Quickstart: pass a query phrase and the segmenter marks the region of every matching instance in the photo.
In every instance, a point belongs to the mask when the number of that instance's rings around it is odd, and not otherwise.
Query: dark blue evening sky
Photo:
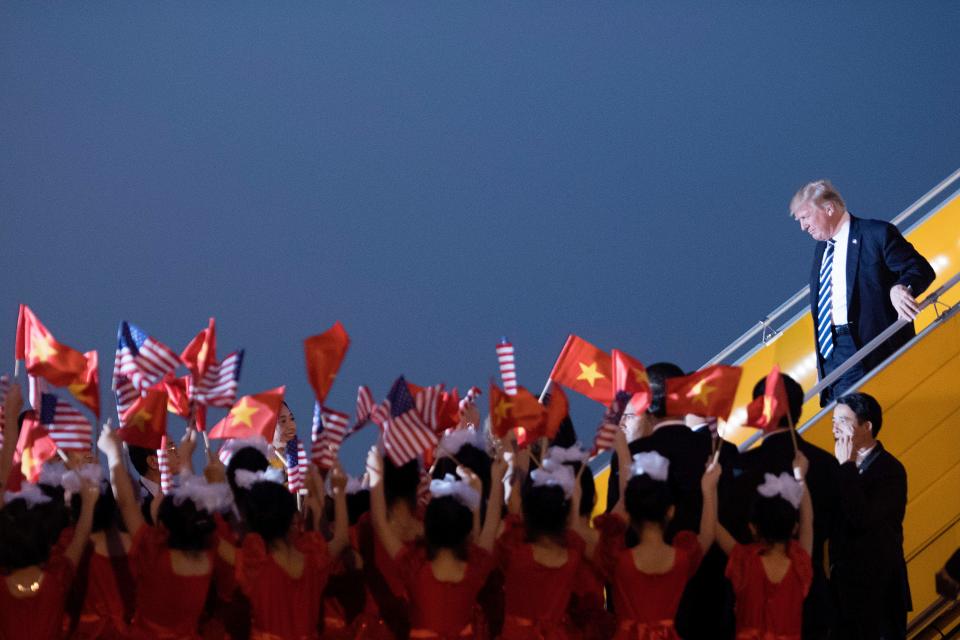
[[[666,358],[693,369],[804,284],[813,244],[787,216],[787,202],[797,186],[812,178],[832,177],[856,214],[888,219],[960,165],[960,6],[956,2],[268,3],[4,3],[0,4],[0,301],[6,310],[0,360],[12,367],[17,302],[29,303],[59,339],[79,349],[99,348],[105,399],[118,320],[128,319],[179,350],[213,315],[218,320],[220,354],[246,346],[243,393],[283,384],[307,436],[312,395],[304,375],[301,340],[340,319],[354,340],[329,404],[352,413],[357,383],[369,383],[379,398],[400,372],[417,382],[483,386],[497,371],[493,345],[504,333],[516,344],[520,382],[538,392],[567,333],[575,332],[605,348],[619,347],[648,362]],[[582,438],[588,442],[600,407],[578,400],[573,411]],[[345,450],[352,457],[373,438],[372,429]]]

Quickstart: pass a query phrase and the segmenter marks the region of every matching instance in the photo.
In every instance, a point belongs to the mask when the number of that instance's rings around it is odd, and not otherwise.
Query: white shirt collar
[[[845,219],[831,239],[838,245],[846,246],[849,235],[850,225],[850,218],[849,213],[845,214]]]
[[[140,483],[142,488],[153,497],[160,495],[161,491],[159,483],[153,481],[145,477],[141,476],[140,479]],[[142,497],[146,497],[145,493]]]
[[[863,462],[870,453],[870,452],[876,448],[876,444],[875,444],[869,448],[858,451],[856,455],[856,459],[855,463],[858,468],[862,465]]]

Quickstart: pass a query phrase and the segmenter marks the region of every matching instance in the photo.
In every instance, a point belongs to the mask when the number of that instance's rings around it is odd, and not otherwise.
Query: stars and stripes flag
[[[165,434],[162,439],[160,448],[157,451],[157,457],[160,474],[160,480],[161,494],[167,495],[173,490],[173,474],[169,459],[168,449],[169,445]]]
[[[424,398],[418,402],[414,398],[403,376],[400,376],[395,382],[383,403],[374,408],[371,418],[380,425],[383,433],[383,443],[386,454],[395,465],[402,465],[428,450],[432,450],[438,442],[438,436],[430,426],[418,406],[429,407],[429,398]]]
[[[204,375],[198,380],[191,376],[190,381],[188,395],[193,401],[203,405],[219,407],[231,407],[236,400],[240,375],[245,350],[241,349],[225,357],[219,364],[215,361],[208,366]]]
[[[351,434],[358,431],[370,421],[372,412],[375,406],[375,401],[372,393],[368,386],[361,384],[358,388],[355,422],[349,432]]]
[[[306,478],[307,476],[308,462],[305,449],[299,438],[296,436],[287,442],[285,450],[285,460],[287,471],[288,488],[291,493],[296,494],[305,494],[307,491]]]
[[[347,414],[323,407],[319,403],[315,403],[312,428],[312,443],[311,452],[312,460],[320,469],[330,469],[335,465],[340,447],[348,431],[349,419]]]
[[[467,406],[476,404],[476,400],[478,396],[482,394],[482,389],[476,386],[472,386],[467,392],[463,399],[461,399],[459,404],[461,411]]]
[[[50,437],[59,448],[65,451],[70,450],[80,450],[87,451],[91,450],[93,429],[91,424],[80,411],[54,394],[50,393],[42,393],[38,413],[40,422],[47,430]]]
[[[503,387],[506,394],[512,396],[516,394],[517,382],[514,347],[504,336],[497,346],[496,350]]]
[[[167,374],[173,372],[180,363],[179,357],[169,347],[145,333],[138,327],[124,320],[119,326],[117,354],[115,358],[114,377],[121,376],[128,378],[135,389],[142,392],[162,381]]]

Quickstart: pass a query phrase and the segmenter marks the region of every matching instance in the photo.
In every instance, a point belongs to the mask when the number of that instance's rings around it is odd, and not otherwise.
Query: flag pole
[[[19,377],[20,365],[20,360],[15,358],[14,377],[15,380]]]
[[[549,393],[553,383],[552,379],[548,378],[542,391],[539,397],[539,401],[542,405],[547,394]]]
[[[788,408],[787,417],[789,429],[794,451],[794,459],[799,451],[797,437],[792,416]],[[793,474],[796,481],[801,482],[803,478],[799,467],[793,467]]]

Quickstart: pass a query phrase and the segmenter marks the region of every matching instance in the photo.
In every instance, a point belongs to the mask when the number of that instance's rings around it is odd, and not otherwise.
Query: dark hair
[[[859,392],[855,392],[840,397],[837,402],[846,406],[852,410],[861,424],[870,420],[872,437],[876,438],[882,426],[882,408],[875,398],[865,393]]]
[[[362,515],[370,510],[370,493],[369,489],[363,489],[356,492],[346,494],[347,511],[349,524],[352,526],[356,524]],[[330,521],[334,520],[331,516]]]
[[[97,532],[104,531],[120,524],[119,509],[109,484],[101,483],[100,494],[94,507],[93,522],[91,532]],[[78,521],[82,508],[82,497],[74,494],[71,498],[70,508],[73,522]]]
[[[194,502],[188,498],[183,500],[181,504],[177,506],[174,495],[167,495],[161,500],[157,518],[168,532],[167,548],[185,551],[203,551],[209,549],[213,542],[213,536],[216,526],[213,515],[202,509],[198,509]]]
[[[597,499],[595,481],[592,470],[587,466],[580,475],[580,492],[579,515],[586,518],[592,514]],[[570,463],[574,470],[575,474],[580,472],[580,468],[583,463]]]
[[[490,492],[492,459],[486,451],[471,444],[464,444],[456,454],[457,460],[465,467],[478,476],[482,483],[481,500],[481,518],[485,517],[486,502]],[[431,473],[431,477],[435,479],[444,479],[447,473],[457,478],[457,463],[450,457],[444,456],[438,458]]]
[[[428,559],[433,560],[440,549],[450,549],[458,559],[466,561],[468,555],[467,550],[468,538],[473,528],[473,514],[470,509],[451,496],[444,496],[431,499],[426,508],[424,518],[424,536]]]
[[[226,470],[226,478],[234,497],[234,502],[241,517],[246,519],[249,512],[248,504],[249,496],[249,490],[241,488],[236,484],[235,475],[238,470],[244,470],[253,472],[266,471],[270,466],[266,457],[261,451],[254,447],[247,446],[238,450],[231,455]]]
[[[149,472],[150,468],[147,460],[150,456],[157,457],[157,450],[128,444],[128,451],[131,462],[139,475],[144,476]]]
[[[792,538],[798,516],[798,510],[780,496],[768,497],[757,495],[753,503],[750,513],[750,522],[755,526],[757,538],[768,543],[786,543]]]
[[[653,364],[646,368],[649,385],[651,392],[651,403],[647,410],[647,412],[657,417],[662,418],[666,416],[666,381],[671,378],[683,377],[685,373],[678,365],[668,362],[659,362]]]
[[[251,531],[260,535],[267,544],[275,540],[281,539],[287,536],[297,510],[296,498],[283,484],[267,481],[260,481],[253,484],[247,494],[247,506],[246,521]]]
[[[644,523],[654,523],[663,527],[667,525],[669,508],[674,504],[673,495],[667,482],[657,480],[646,474],[641,474],[631,477],[626,486],[624,494],[624,505],[634,528],[638,528]]]
[[[69,523],[69,513],[63,502],[62,491],[49,491],[56,488],[40,486],[41,490],[52,499],[48,502],[29,506],[24,498],[17,498],[4,505],[0,512],[0,566],[9,571],[44,563],[48,560],[51,548],[58,542],[61,533]]]
[[[398,467],[391,462],[389,458],[385,458],[383,480],[386,503],[388,507],[399,501],[407,503],[412,512],[417,507],[417,492],[420,482],[420,464],[418,459],[411,460]]]
[[[804,391],[800,384],[796,382],[793,378],[785,374],[781,375],[789,406],[789,417],[795,427],[799,425],[799,420],[801,416],[804,395]],[[766,382],[766,377],[759,380],[754,386],[751,398],[756,399],[764,394]],[[789,423],[787,416],[782,416],[778,425],[780,427],[789,427]]]
[[[555,485],[534,485],[529,476],[523,487],[522,494],[522,508],[527,540],[534,541],[542,537],[550,537],[561,540],[566,530],[568,517],[570,512],[571,502],[566,496],[562,487]]]

